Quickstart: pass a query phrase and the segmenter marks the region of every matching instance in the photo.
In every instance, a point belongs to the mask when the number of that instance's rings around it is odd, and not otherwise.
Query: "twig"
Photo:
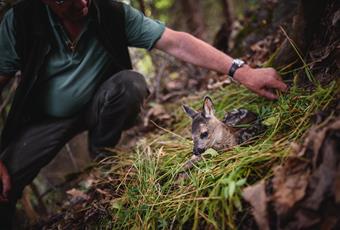
[[[73,165],[77,171],[80,171],[77,163],[74,158],[73,153],[71,149],[69,144],[67,143],[65,146],[67,152],[70,158]]]

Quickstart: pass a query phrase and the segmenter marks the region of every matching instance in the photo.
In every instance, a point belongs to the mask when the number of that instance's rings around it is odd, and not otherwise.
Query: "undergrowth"
[[[110,159],[103,162],[107,166],[102,169],[106,176],[114,179],[113,184],[118,198],[109,201],[109,214],[100,222],[101,226],[109,226],[114,229],[238,229],[242,223],[242,215],[246,208],[241,198],[242,188],[272,175],[271,167],[276,164],[280,164],[288,154],[291,142],[299,142],[301,137],[310,126],[310,119],[313,114],[328,107],[332,100],[338,85],[334,82],[324,88],[316,84],[313,90],[300,89],[294,86],[277,101],[272,102],[258,97],[242,87],[231,85],[223,89],[209,93],[214,102],[217,116],[222,118],[225,112],[237,108],[245,108],[258,113],[268,127],[264,136],[247,146],[238,146],[228,151],[218,153],[210,148],[203,155],[203,160],[197,163],[188,173],[188,179],[178,181],[177,175],[182,171],[183,166],[192,155],[192,142],[190,136],[190,120],[182,110],[180,104],[175,105],[173,114],[176,118],[175,126],[171,131],[160,127],[163,134],[151,135],[140,141],[132,153],[118,153],[111,159],[114,163],[112,167],[107,168],[110,163]],[[201,99],[182,101],[200,110],[204,93]]]

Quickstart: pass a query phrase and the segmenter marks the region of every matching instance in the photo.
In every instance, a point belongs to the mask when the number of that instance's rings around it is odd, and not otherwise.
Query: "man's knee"
[[[134,106],[132,105],[140,106],[145,98],[147,97],[149,93],[148,89],[147,84],[144,77],[139,73],[134,71],[128,70],[124,70],[114,75],[106,81],[103,84],[98,93],[100,103],[107,105],[111,103],[120,102],[120,104],[128,106]]]
[[[130,121],[135,119],[143,105],[144,100],[148,95],[149,93],[146,82],[143,76],[136,72],[128,70],[119,72],[108,79],[104,82],[102,84],[97,91],[92,101],[86,116],[86,120],[90,129],[96,126],[103,116],[107,119],[111,117],[117,120],[121,115],[123,124],[127,123],[131,123]]]
[[[148,94],[148,88],[144,76],[137,72],[129,70],[125,70],[118,73],[112,78],[110,79],[116,83],[120,84],[120,86],[126,91],[124,92],[134,96],[145,98]]]

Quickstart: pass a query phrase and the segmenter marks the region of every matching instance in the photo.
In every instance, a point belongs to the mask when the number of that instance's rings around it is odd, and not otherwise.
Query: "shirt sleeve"
[[[15,50],[15,42],[16,42],[14,34],[15,34],[14,29],[14,16],[13,11],[11,8],[5,15],[2,20],[0,26],[0,75],[12,76],[13,75],[18,71],[19,61],[18,55],[17,54]]]
[[[161,37],[165,29],[165,25],[161,22],[147,17],[143,15],[143,13],[137,10],[126,4],[123,4],[125,13],[125,25],[128,42],[129,46],[151,50],[155,44]]]

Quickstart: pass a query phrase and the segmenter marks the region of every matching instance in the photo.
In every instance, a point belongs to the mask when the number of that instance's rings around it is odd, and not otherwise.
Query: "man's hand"
[[[11,186],[10,177],[8,173],[7,169],[3,163],[4,162],[0,161],[0,203],[5,202],[9,201],[8,200],[9,190],[10,192]]]
[[[234,77],[234,79],[242,84],[246,87],[259,95],[267,98],[273,100],[277,99],[279,97],[275,94],[274,90],[287,91],[287,86],[281,79],[281,78],[274,68],[263,68],[255,69],[248,66],[244,66],[236,70]]]

